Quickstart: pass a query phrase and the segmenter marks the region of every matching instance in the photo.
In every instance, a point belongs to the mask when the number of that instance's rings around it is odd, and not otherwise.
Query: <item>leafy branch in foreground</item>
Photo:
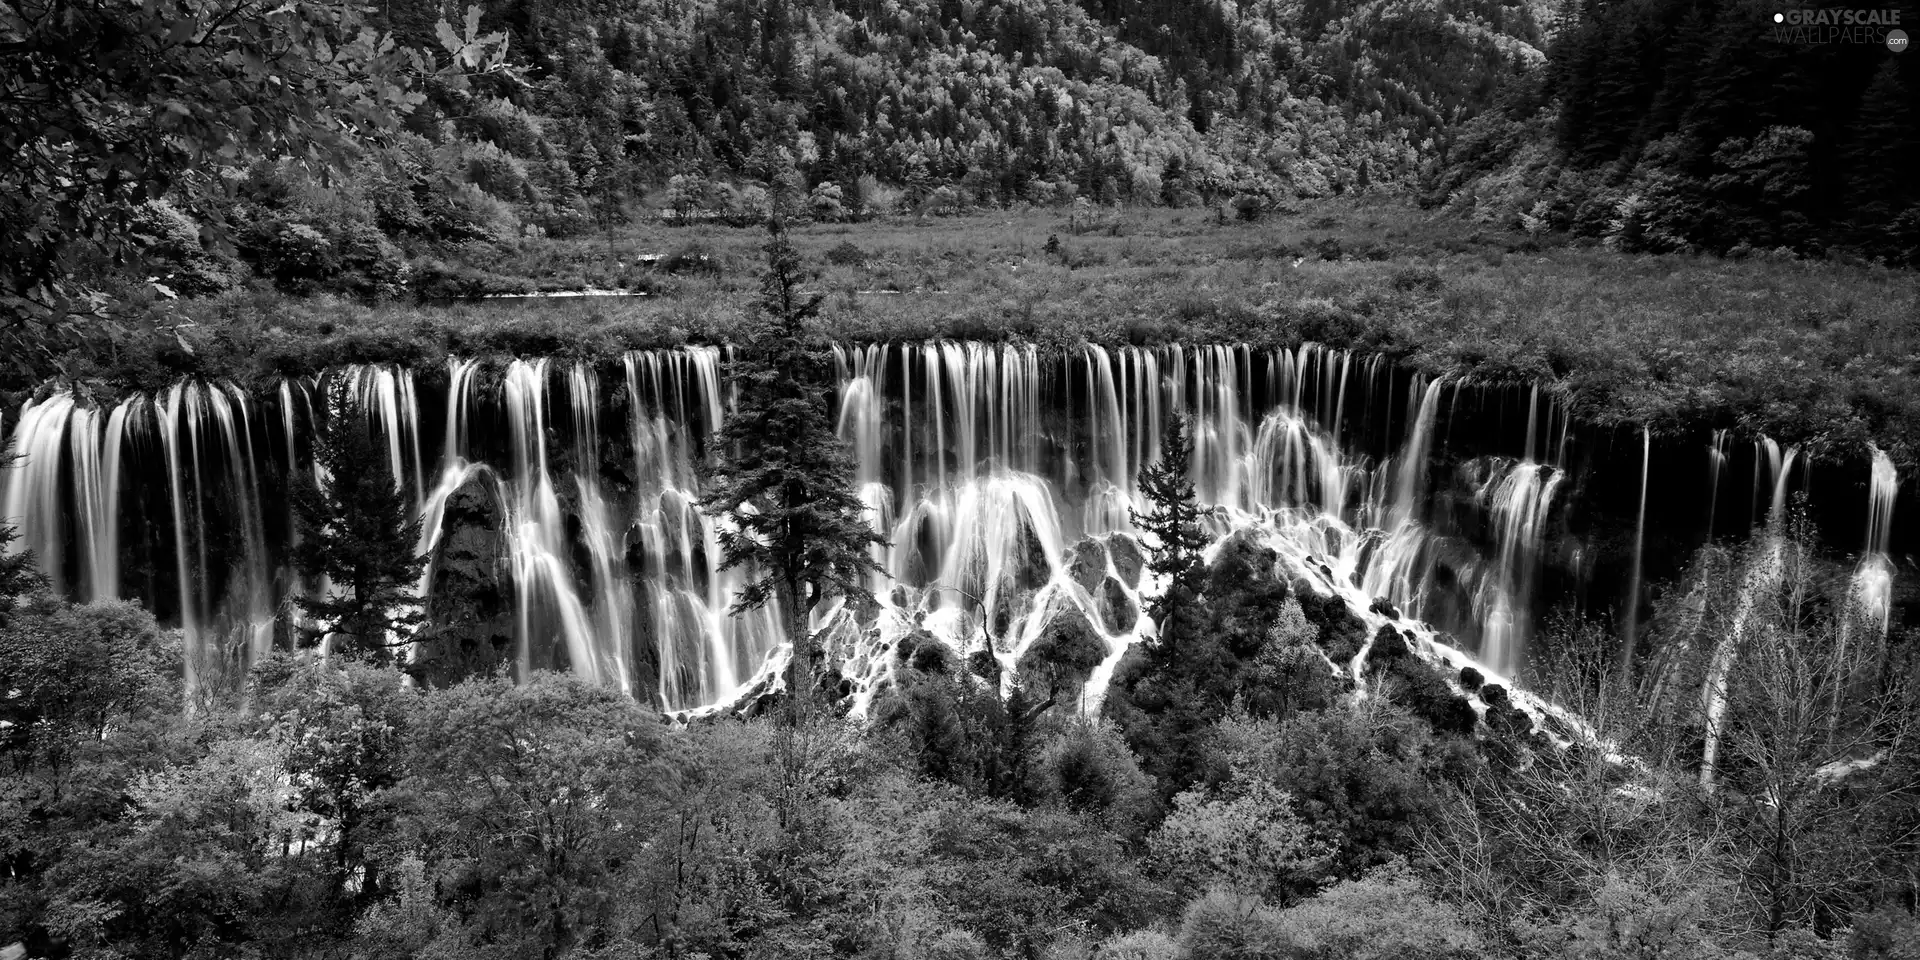
[[[502,70],[505,34],[479,34],[479,9],[469,8],[463,34],[442,20],[438,34],[446,59],[439,61],[374,30],[355,4],[248,0],[25,0],[0,6],[0,221],[10,226],[0,237],[0,319],[59,323],[74,313],[100,315],[110,300],[90,281],[138,255],[142,244],[135,226],[142,204],[171,197],[208,226],[206,239],[219,245],[224,235],[214,201],[238,182],[227,174],[257,160],[292,161],[327,170],[356,155],[364,143],[394,129],[425,97],[416,88],[426,78],[462,90],[471,74]]]

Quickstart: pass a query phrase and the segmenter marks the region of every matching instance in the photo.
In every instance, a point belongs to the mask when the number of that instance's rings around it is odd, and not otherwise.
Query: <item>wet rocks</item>
[[[1140,614],[1136,604],[1119,581],[1108,576],[1094,595],[1097,611],[1102,624],[1108,633],[1119,634],[1131,632],[1137,623]]]
[[[1032,679],[1036,688],[1049,690],[1056,695],[1077,690],[1083,685],[1094,668],[1104,661],[1109,652],[1107,643],[1078,608],[1068,608],[1053,615],[1037,637],[1019,659],[1017,669],[1021,676]]]
[[[1391,668],[1404,661],[1413,659],[1411,648],[1401,633],[1389,625],[1382,625],[1375,632],[1372,644],[1368,650],[1367,663],[1369,670],[1382,670]]]
[[[1080,586],[1091,594],[1107,575],[1109,556],[1107,547],[1101,540],[1089,537],[1075,543],[1069,553],[1067,560],[1068,575]]]
[[[1293,594],[1307,620],[1319,628],[1319,644],[1332,661],[1343,666],[1352,660],[1366,643],[1368,636],[1367,624],[1338,597],[1317,594],[1308,582],[1303,579],[1294,581],[1292,585]]]
[[[1138,584],[1146,564],[1146,554],[1135,537],[1127,534],[1115,534],[1107,538],[1106,545],[1108,553],[1112,560],[1113,570],[1123,584]]]
[[[431,639],[423,643],[418,669],[429,682],[450,682],[487,671],[512,657],[515,646],[513,604],[508,542],[502,531],[502,508],[491,486],[475,479],[455,491],[445,507],[441,537],[432,555],[432,575],[427,590],[426,613],[437,627]]]

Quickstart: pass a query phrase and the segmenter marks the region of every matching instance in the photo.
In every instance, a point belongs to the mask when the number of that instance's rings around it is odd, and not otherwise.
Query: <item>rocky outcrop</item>
[[[1093,595],[1098,615],[1104,628],[1110,634],[1123,634],[1132,631],[1139,618],[1139,609],[1119,580],[1108,577],[1102,581],[1098,590]]]
[[[436,625],[422,641],[416,671],[428,683],[444,683],[483,673],[514,658],[514,600],[507,539],[502,530],[503,511],[492,486],[476,477],[454,493],[446,505],[442,535],[432,555],[426,607],[429,622]]]

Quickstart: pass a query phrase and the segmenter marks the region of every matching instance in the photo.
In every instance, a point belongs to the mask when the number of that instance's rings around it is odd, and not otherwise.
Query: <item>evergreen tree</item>
[[[720,535],[724,570],[748,564],[754,575],[735,603],[734,614],[775,602],[786,616],[792,652],[787,674],[791,720],[801,721],[811,698],[817,655],[808,617],[824,601],[837,595],[851,601],[871,599],[862,578],[878,569],[868,549],[885,541],[871,529],[850,478],[854,472],[850,452],[835,431],[831,399],[836,369],[827,342],[808,328],[819,310],[823,296],[801,294],[802,265],[786,234],[778,200],[768,221],[768,268],[759,305],[759,322],[727,371],[738,402],[718,436],[719,461],[713,468],[701,509],[728,520]]]
[[[304,640],[314,645],[330,637],[346,642],[335,650],[357,654],[377,663],[389,661],[396,649],[410,642],[423,617],[418,608],[417,586],[427,560],[416,552],[422,527],[399,488],[384,451],[376,446],[368,423],[358,414],[343,380],[328,384],[323,403],[315,412],[313,457],[326,479],[310,481],[293,489],[292,504],[301,539],[292,556],[297,569],[308,578],[325,578],[329,588],[326,595],[296,599],[300,608],[313,622]]]
[[[1177,642],[1183,631],[1191,626],[1195,601],[1201,589],[1205,573],[1200,553],[1209,541],[1199,525],[1200,509],[1190,476],[1192,450],[1183,416],[1171,419],[1163,436],[1161,456],[1156,463],[1141,470],[1137,482],[1150,507],[1146,513],[1132,512],[1132,523],[1154,541],[1147,568],[1165,579],[1165,589],[1148,603],[1148,612],[1157,625],[1160,648]]]
[[[1113,678],[1107,710],[1147,769],[1160,780],[1163,791],[1174,791],[1197,780],[1202,774],[1205,731],[1222,714],[1232,690],[1234,667],[1231,653],[1212,628],[1214,624],[1198,601],[1208,586],[1208,574],[1200,554],[1208,542],[1199,524],[1200,509],[1190,476],[1191,448],[1183,419],[1174,418],[1163,437],[1160,460],[1140,473],[1138,484],[1151,509],[1133,515],[1133,522],[1150,540],[1149,570],[1163,579],[1164,589],[1147,603],[1147,611],[1157,625],[1157,640],[1122,659]]]

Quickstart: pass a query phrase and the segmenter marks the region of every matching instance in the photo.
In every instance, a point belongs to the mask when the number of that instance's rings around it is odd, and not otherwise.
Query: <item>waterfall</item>
[[[1521,655],[1532,633],[1531,601],[1548,519],[1556,492],[1564,480],[1564,471],[1523,459],[1494,470],[1493,479],[1482,488],[1479,499],[1486,505],[1493,522],[1498,553],[1495,564],[1479,589],[1479,599],[1485,622],[1480,658],[1493,669],[1512,676],[1519,668]]]
[[[1650,431],[1644,425],[1641,429],[1642,447],[1639,500],[1628,583],[1620,620],[1623,640],[1620,658],[1620,676],[1630,683],[1633,675],[1639,628],[1639,610],[1641,601],[1647,503],[1652,449]]]
[[[1752,555],[1741,574],[1729,630],[1717,641],[1709,659],[1702,697],[1704,720],[1701,778],[1703,787],[1711,791],[1717,778],[1717,764],[1728,704],[1729,678],[1742,645],[1748,640],[1756,606],[1778,588],[1786,572],[1788,541],[1783,528],[1791,469],[1799,453],[1797,445],[1783,449],[1770,437],[1757,438],[1754,486],[1757,505],[1758,493],[1768,485],[1762,482],[1763,473],[1771,479],[1772,494],[1761,545]]]
[[[1709,501],[1706,528],[1709,539],[1713,535],[1718,508],[1721,477],[1728,460],[1728,451],[1731,435],[1730,431],[1724,427],[1713,430],[1711,443],[1708,448],[1709,466]]]
[[[1875,630],[1878,637],[1884,637],[1890,626],[1894,566],[1888,554],[1892,533],[1892,516],[1898,489],[1898,475],[1890,456],[1877,447],[1871,447],[1867,533],[1864,551],[1853,578],[1852,591],[1858,611]]]
[[[22,409],[14,433],[12,452],[17,459],[11,467],[4,497],[6,517],[19,524],[18,536],[8,547],[10,554],[31,549],[55,590],[69,589],[64,560],[65,539],[62,535],[62,461],[69,424],[75,417],[75,400],[70,394],[60,393],[42,401],[30,402]]]
[[[985,650],[1011,669],[1056,616],[1081,614],[1109,649],[1085,690],[1092,710],[1125,649],[1153,631],[1141,602],[1155,591],[1130,514],[1142,507],[1135,476],[1160,456],[1160,437],[1173,416],[1187,416],[1195,448],[1193,479],[1215,535],[1241,531],[1275,550],[1274,576],[1345,604],[1370,632],[1391,625],[1430,658],[1504,679],[1522,671],[1553,563],[1577,582],[1594,561],[1557,524],[1578,507],[1571,417],[1550,391],[1409,375],[1384,358],[1309,344],[1288,350],[1236,345],[1043,349],[1031,344],[943,342],[840,345],[835,417],[869,521],[889,542],[874,549],[876,611],[824,606],[814,619],[862,700],[886,674],[886,646],[907,630],[925,629],[964,653]],[[779,610],[732,611],[749,571],[722,569],[717,522],[700,511],[701,471],[730,406],[720,347],[632,352],[602,361],[452,358],[442,372],[365,363],[272,384],[256,398],[232,383],[189,381],[105,406],[55,386],[24,407],[10,429],[20,460],[5,471],[0,501],[54,588],[79,598],[137,597],[184,633],[190,684],[223,683],[275,644],[275,620],[308,585],[286,571],[296,533],[285,491],[314,477],[307,435],[323,387],[338,383],[421,523],[418,550],[430,560],[419,585],[426,611],[436,611],[435,585],[465,576],[498,588],[502,610],[487,628],[519,671],[559,667],[678,712],[715,704],[777,677],[785,629]],[[1893,466],[1876,450],[1869,539],[1856,590],[1887,621]],[[1754,512],[1779,525],[1797,449],[1762,439],[1755,447]],[[1638,541],[1645,540],[1652,440],[1643,430]],[[458,543],[490,543],[484,569],[456,571]],[[1729,436],[1715,435],[1710,477],[1717,499]],[[1764,594],[1771,572],[1755,563],[1743,603]]]

